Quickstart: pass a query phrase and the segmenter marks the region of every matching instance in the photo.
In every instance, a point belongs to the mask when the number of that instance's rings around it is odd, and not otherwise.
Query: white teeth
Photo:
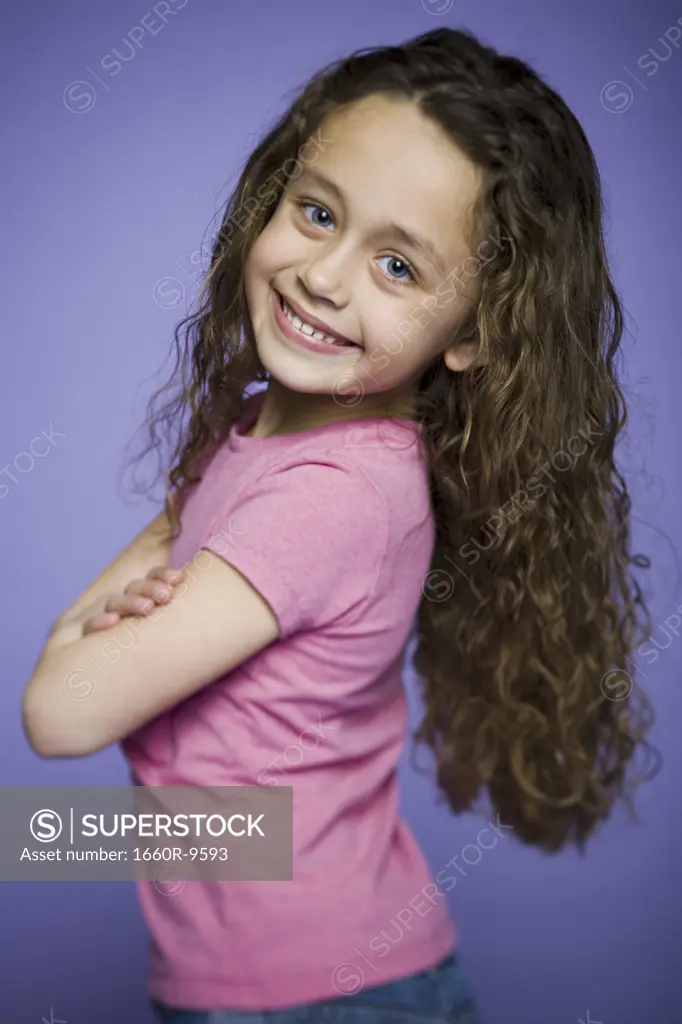
[[[346,344],[323,332],[318,330],[301,320],[301,318],[294,314],[282,299],[282,304],[283,310],[287,318],[293,325],[297,329],[306,335],[314,337],[317,340],[323,340],[332,344],[348,347]]]

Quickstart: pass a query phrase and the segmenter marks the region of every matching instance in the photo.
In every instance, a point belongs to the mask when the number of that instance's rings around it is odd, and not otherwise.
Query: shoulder
[[[240,514],[245,523],[254,513],[260,520],[270,514],[281,535],[286,529],[298,534],[302,529],[314,530],[318,537],[333,535],[335,546],[340,547],[342,538],[338,531],[343,529],[345,538],[351,528],[358,538],[371,531],[374,538],[385,533],[388,522],[389,512],[384,492],[377,482],[356,460],[334,451],[304,450],[291,452],[268,465],[262,465],[257,476],[252,477],[240,489],[235,501],[229,502],[234,512]],[[309,535],[310,544],[314,543],[314,537]]]

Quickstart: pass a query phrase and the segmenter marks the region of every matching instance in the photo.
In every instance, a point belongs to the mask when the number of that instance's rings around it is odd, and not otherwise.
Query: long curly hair
[[[614,371],[625,319],[607,264],[599,172],[585,133],[562,99],[525,62],[499,54],[467,32],[440,28],[396,46],[362,49],[326,67],[308,82],[249,158],[224,210],[196,310],[175,327],[176,365],[169,382],[151,397],[148,416],[152,445],[159,450],[159,425],[182,426],[166,466],[166,510],[177,537],[182,493],[201,478],[201,458],[242,416],[249,387],[269,379],[257,353],[244,292],[244,268],[253,243],[273,215],[304,146],[328,116],[373,93],[409,100],[446,132],[483,174],[474,220],[478,239],[498,237],[495,257],[477,262],[475,299],[456,331],[476,342],[477,356],[467,371],[452,374],[439,359],[422,374],[414,407],[428,461],[436,540],[416,619],[414,663],[424,699],[424,716],[413,738],[434,754],[438,788],[455,814],[469,809],[486,793],[501,821],[513,828],[519,841],[553,853],[573,842],[579,850],[622,795],[632,812],[630,769],[638,751],[652,749],[644,737],[654,721],[650,701],[635,682],[631,658],[635,645],[651,633],[651,619],[631,567],[650,568],[649,559],[630,553],[630,496],[614,460],[616,441],[626,425],[625,398]],[[179,392],[157,413],[156,404],[182,370]]]

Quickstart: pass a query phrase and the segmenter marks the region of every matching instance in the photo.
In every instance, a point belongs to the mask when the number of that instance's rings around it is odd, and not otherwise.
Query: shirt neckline
[[[251,437],[246,434],[254,425],[258,417],[265,393],[265,389],[246,398],[253,400],[252,404],[246,408],[241,419],[232,425],[229,432],[229,446],[234,451],[254,451],[258,448],[285,446],[297,442],[303,443],[328,434],[345,434],[354,431],[353,438],[359,440],[360,436],[371,436],[376,433],[386,440],[392,448],[391,440],[395,439],[397,448],[406,448],[411,446],[418,431],[418,425],[414,420],[397,417],[383,417],[371,416],[339,421],[291,434],[275,435],[264,437]]]

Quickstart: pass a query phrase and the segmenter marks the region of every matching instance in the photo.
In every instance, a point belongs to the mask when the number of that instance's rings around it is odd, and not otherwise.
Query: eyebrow
[[[423,253],[444,276],[448,273],[444,260],[433,244],[426,238],[414,232],[409,231],[395,222],[391,221],[381,226],[379,232],[389,233],[398,238],[404,243]],[[305,168],[297,180],[307,178],[314,181],[334,195],[343,206],[345,204],[343,193],[337,184],[318,171],[311,168]]]

